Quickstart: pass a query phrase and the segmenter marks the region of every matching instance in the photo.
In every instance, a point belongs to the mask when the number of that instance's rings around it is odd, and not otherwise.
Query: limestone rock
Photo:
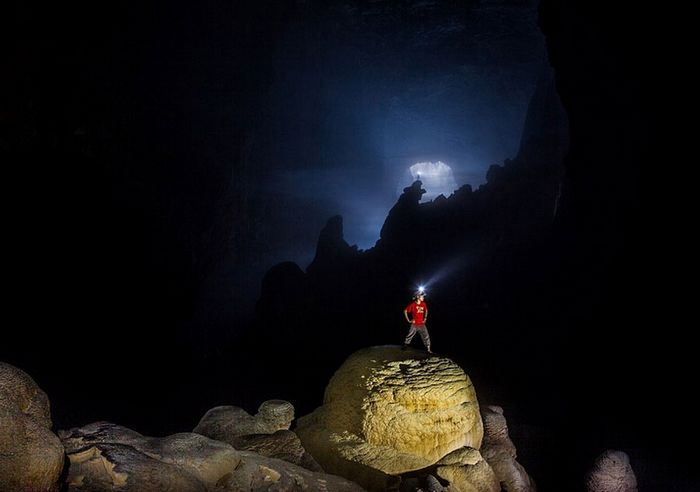
[[[166,463],[172,464],[192,474],[204,483],[210,486],[217,483],[220,478],[240,463],[240,457],[230,446],[194,433],[178,433],[161,438],[148,438],[146,442],[145,451]]]
[[[534,482],[524,469],[521,464],[516,461],[516,448],[509,436],[507,424],[502,408],[497,406],[489,406],[481,409],[485,432],[481,453],[494,471],[500,482],[502,488],[507,492],[536,492],[536,487]]]
[[[426,480],[425,489],[424,487],[425,492],[442,492],[446,490],[439,481],[433,475],[427,475]]]
[[[445,492],[445,488],[433,475],[429,475],[422,477],[411,477],[402,479],[399,489],[399,492]]]
[[[437,462],[436,475],[449,483],[444,489],[449,492],[458,491],[500,492],[501,488],[494,472],[478,450],[468,447],[463,447],[450,453]]]
[[[330,218],[320,233],[317,245],[315,257],[307,270],[311,273],[316,273],[319,268],[327,267],[341,261],[358,255],[357,246],[350,246],[345,240],[343,234],[343,218],[339,215]]]
[[[260,435],[242,436],[238,438],[237,450],[248,451],[268,457],[275,458],[290,462],[316,472],[323,472],[322,468],[314,459],[303,447],[299,438],[294,432],[287,430],[281,430],[269,435]]]
[[[280,430],[288,430],[294,418],[294,408],[291,403],[281,400],[269,400],[261,404],[256,415],[252,416],[242,409],[234,406],[221,406],[210,409],[202,418],[193,432],[221,441],[226,442],[236,447],[240,436],[260,434],[272,434]]]
[[[501,492],[501,488],[497,477],[492,469],[483,458],[472,464],[438,466],[436,472],[437,476],[449,483],[444,489],[448,492]]]
[[[481,408],[482,419],[484,424],[484,438],[482,448],[482,453],[488,459],[487,454],[504,454],[515,458],[517,454],[515,445],[510,438],[508,432],[507,422],[503,414],[503,410],[500,406],[491,405]]]
[[[231,446],[193,433],[182,433],[160,438],[145,437],[129,429],[106,422],[99,422],[82,427],[60,432],[70,463],[68,478],[69,490],[109,491],[119,489],[127,492],[171,490],[184,491],[205,491],[216,486],[217,482],[240,463],[240,456]]]
[[[593,467],[587,475],[586,480],[587,492],[637,492],[637,484],[636,477],[630,463],[628,455],[622,451],[612,450],[607,450],[598,457]]]
[[[161,438],[147,437],[124,427],[105,422],[100,422],[60,433],[68,453],[70,464],[67,482],[69,492],[87,491],[92,492],[159,492],[165,490],[176,492],[312,491],[359,492],[363,490],[357,485],[340,477],[312,471],[288,462],[245,451],[238,451],[228,444],[194,433],[181,433]]]
[[[76,453],[90,445],[116,443],[134,446],[135,447],[143,443],[146,438],[142,435],[130,429],[108,422],[95,422],[79,428],[74,428],[70,430],[60,430],[58,434],[68,454]]]
[[[0,362],[0,491],[20,492],[25,491],[40,492],[57,490],[59,477],[63,468],[64,458],[64,451],[59,439],[51,430],[52,425],[48,397],[26,373],[11,365]]]
[[[172,490],[182,492],[208,492],[206,485],[189,472],[171,464],[166,463],[148,455],[128,445],[120,444],[101,443],[69,455],[70,465],[67,481],[68,491],[73,492],[83,491],[98,492],[118,491],[131,492],[155,492],[163,490]]]
[[[341,477],[315,472],[278,459],[263,457],[257,454],[244,451],[240,453],[241,457],[241,464],[219,482],[218,486],[227,491],[278,492],[296,491],[313,492],[360,492],[364,490],[359,485]]]
[[[350,356],[334,375],[326,389],[323,405],[309,415],[299,419],[296,431],[305,447],[319,462],[326,471],[350,478],[370,489],[383,489],[395,477],[406,472],[423,469],[436,463],[447,454],[465,446],[479,449],[483,435],[483,427],[474,388],[469,378],[460,367],[450,360],[442,357],[429,356],[421,351],[412,350],[402,351],[399,347],[385,346],[367,348]]]
[[[470,447],[462,447],[450,453],[441,459],[436,463],[438,466],[467,465],[475,465],[484,459],[479,451]]]

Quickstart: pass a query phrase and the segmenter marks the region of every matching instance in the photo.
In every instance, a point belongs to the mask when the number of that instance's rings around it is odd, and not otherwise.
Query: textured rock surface
[[[500,492],[501,488],[498,479],[490,466],[482,456],[478,450],[468,447],[463,447],[449,454],[438,461],[435,474],[449,483],[444,489],[449,492]]]
[[[312,471],[284,461],[245,451],[238,451],[228,444],[194,433],[181,433],[161,438],[147,437],[124,427],[104,422],[100,422],[60,433],[70,460],[70,467],[67,479],[69,491],[105,492],[110,491],[145,492],[169,490],[175,492],[240,491],[292,491],[297,490],[320,491],[332,490],[358,492],[362,490],[359,486],[343,478]]]
[[[162,490],[169,490],[185,492],[204,492],[208,490],[205,484],[185,470],[152,457],[128,445],[103,443],[69,455],[70,465],[67,483],[68,491],[86,491],[97,492],[118,490],[128,492],[154,492]]]
[[[83,427],[59,432],[71,462],[67,482],[70,490],[104,490],[147,491],[166,490],[189,491],[206,491],[240,463],[240,456],[231,446],[193,433],[183,433],[160,438],[145,437],[127,428],[104,422],[97,422]]]
[[[632,468],[627,454],[621,451],[613,450],[607,450],[598,457],[593,467],[586,477],[587,492],[637,492],[637,484],[636,477]]]
[[[195,428],[195,432],[220,441],[228,443],[238,450],[248,450],[269,457],[280,459],[302,466],[312,471],[323,471],[321,467],[303,447],[297,435],[293,432],[288,430],[294,418],[294,408],[291,403],[281,400],[269,400],[261,404],[256,415],[252,416],[239,407],[231,406],[221,406],[210,409]]]
[[[314,459],[303,447],[299,438],[294,432],[287,430],[281,430],[269,435],[255,435],[239,437],[236,449],[244,451],[248,451],[268,457],[279,459],[293,463],[313,471],[323,472],[322,468]]]
[[[266,458],[250,452],[241,452],[241,463],[234,471],[219,482],[219,487],[232,491],[274,491],[347,492],[360,492],[364,490],[353,482],[337,476],[313,472],[309,470],[284,461],[272,458]]]
[[[240,436],[260,434],[272,434],[280,430],[288,430],[294,418],[294,408],[291,403],[281,400],[269,400],[261,404],[256,415],[252,416],[242,409],[234,406],[221,406],[210,409],[202,418],[193,432],[228,443],[236,447]]]
[[[481,409],[485,432],[481,452],[484,458],[493,469],[503,489],[507,492],[536,492],[535,483],[516,459],[516,448],[509,436],[507,424],[502,408],[497,406],[488,406]]]
[[[455,465],[441,466],[437,468],[437,476],[450,484],[445,487],[446,492],[500,492],[501,490],[496,477],[493,471],[486,461],[483,459],[472,465]]]
[[[350,478],[370,489],[382,489],[391,481],[391,477],[433,465],[450,452],[465,446],[479,448],[483,435],[483,427],[474,388],[469,378],[460,367],[448,359],[440,357],[428,357],[425,352],[412,350],[402,351],[399,347],[386,346],[366,348],[350,356],[334,375],[326,389],[323,405],[311,414],[299,419],[296,431],[305,447],[319,462],[326,471]]]
[[[64,458],[64,451],[59,439],[51,430],[52,425],[48,397],[37,385],[29,375],[11,365],[0,362],[0,491],[20,492],[25,491],[39,492],[57,490],[59,477],[63,468]]]
[[[400,482],[399,492],[445,492],[445,487],[432,475],[428,475],[424,477],[413,477],[405,478]]]

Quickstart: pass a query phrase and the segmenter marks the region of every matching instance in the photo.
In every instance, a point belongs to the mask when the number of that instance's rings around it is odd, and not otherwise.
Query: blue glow
[[[421,202],[427,202],[434,199],[441,194],[448,197],[459,187],[452,168],[439,159],[434,161],[428,161],[416,162],[408,167],[404,173],[400,177],[396,190],[396,197],[400,196],[406,186],[410,186],[415,180],[420,180],[426,192],[421,198]]]

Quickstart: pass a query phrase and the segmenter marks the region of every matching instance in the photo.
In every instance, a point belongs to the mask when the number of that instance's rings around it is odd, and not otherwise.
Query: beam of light
[[[422,197],[422,201],[428,201],[432,200],[441,194],[447,197],[458,188],[452,169],[450,166],[441,161],[434,162],[418,162],[409,167],[409,171],[411,182],[417,180],[421,181],[426,192]],[[401,190],[408,185],[401,183],[399,187]]]
[[[459,256],[461,257],[455,257],[445,262],[438,268],[434,270],[432,274],[425,280],[420,283],[418,287],[419,292],[423,293],[427,290],[432,288],[437,284],[449,277],[457,273],[461,270],[466,267],[469,262],[468,258]]]

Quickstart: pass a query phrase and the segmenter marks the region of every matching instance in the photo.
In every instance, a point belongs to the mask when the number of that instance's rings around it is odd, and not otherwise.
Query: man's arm
[[[408,310],[406,309],[405,308],[403,312],[405,317],[408,323],[409,322],[410,324],[411,320],[409,318],[408,314]]]
[[[427,322],[428,316],[428,309],[426,304],[425,309],[424,318],[424,322]]]

